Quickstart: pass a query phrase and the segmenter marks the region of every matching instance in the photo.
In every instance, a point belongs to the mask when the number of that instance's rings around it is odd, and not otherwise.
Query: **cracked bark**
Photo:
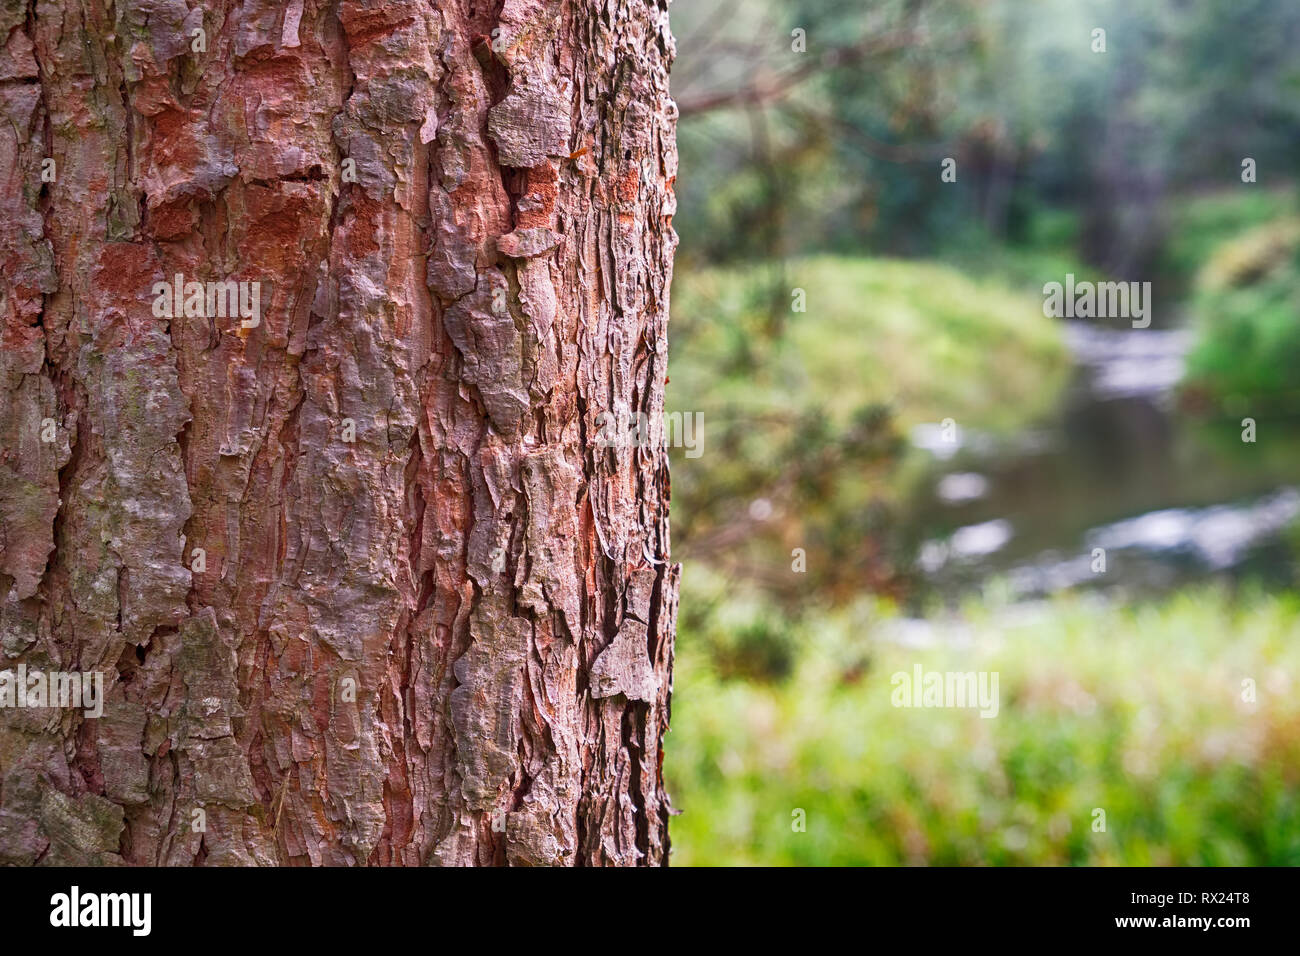
[[[105,673],[104,717],[69,710],[0,707],[0,863],[220,865],[664,864],[669,841],[660,754],[667,723],[678,570],[670,561],[662,419],[676,162],[666,0],[403,0],[379,2],[120,0],[0,0],[0,667]],[[260,282],[261,324],[151,311],[155,282]],[[598,447],[597,416],[641,411],[656,425],[647,447]],[[44,158],[56,160],[57,180],[41,182]]]

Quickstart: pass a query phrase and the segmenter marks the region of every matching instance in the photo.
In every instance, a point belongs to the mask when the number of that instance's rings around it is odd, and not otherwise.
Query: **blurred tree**
[[[729,0],[717,5],[678,0],[673,13],[682,27],[674,92],[682,110],[682,164],[692,170],[680,204],[684,262],[716,262],[817,250],[934,254],[977,222],[985,235],[1012,243],[1032,242],[1040,232],[1035,220],[1054,209],[1075,210],[1080,222],[1074,238],[1086,259],[1121,278],[1148,273],[1165,237],[1164,206],[1171,192],[1237,183],[1242,158],[1250,155],[1273,181],[1300,173],[1294,144],[1300,136],[1300,6],[1268,0],[971,0],[940,4],[921,0],[811,0],[780,4],[767,0]],[[945,158],[957,159],[957,184],[941,183],[938,164]],[[1093,51],[1092,30],[1106,29],[1106,52]],[[803,30],[805,53],[794,50],[793,30]]]

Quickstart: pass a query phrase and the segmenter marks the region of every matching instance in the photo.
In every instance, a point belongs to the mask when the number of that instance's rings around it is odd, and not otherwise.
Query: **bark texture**
[[[668,471],[661,430],[676,163],[666,0],[210,0],[0,0],[0,668],[104,672],[106,704],[98,720],[73,709],[0,707],[0,864],[664,864],[669,843],[660,753],[668,715],[678,570],[669,560]],[[261,324],[205,315],[155,316],[155,283],[260,282]],[[600,413],[647,414],[655,432],[649,444],[600,447]],[[56,179],[42,182],[44,159],[55,159]]]

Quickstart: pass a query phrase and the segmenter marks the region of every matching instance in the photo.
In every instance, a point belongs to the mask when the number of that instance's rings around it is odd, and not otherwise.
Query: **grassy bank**
[[[950,417],[976,428],[1015,428],[1052,403],[1068,364],[1058,327],[1042,314],[1040,301],[995,282],[984,282],[944,265],[909,261],[819,256],[778,265],[766,263],[744,269],[713,269],[679,274],[674,281],[672,374],[667,396],[671,409],[694,410],[727,407],[737,413],[819,411],[842,423],[865,407],[886,406],[901,427]],[[802,290],[806,312],[793,312],[795,289]]]
[[[1198,341],[1189,358],[1185,392],[1227,415],[1300,417],[1300,240],[1300,215],[1277,218],[1218,245],[1200,270],[1194,306]]]

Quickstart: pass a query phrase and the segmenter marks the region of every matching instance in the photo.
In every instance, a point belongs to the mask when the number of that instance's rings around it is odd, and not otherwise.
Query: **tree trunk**
[[[664,864],[668,845],[661,749],[668,713],[678,571],[669,559],[668,478],[662,423],[676,159],[666,0],[243,0],[0,0],[0,316],[0,670],[26,669],[28,694],[0,707],[0,864]],[[33,672],[103,674],[103,708],[34,705]],[[599,441],[602,414],[649,417],[650,441]]]

